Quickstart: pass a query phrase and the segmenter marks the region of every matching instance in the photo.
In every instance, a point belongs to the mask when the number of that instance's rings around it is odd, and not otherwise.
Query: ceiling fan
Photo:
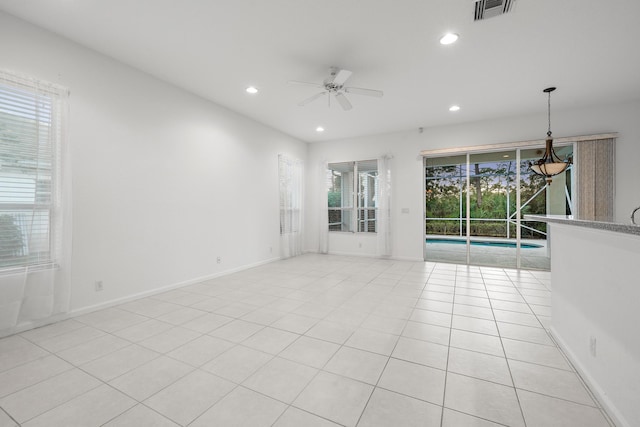
[[[326,95],[327,94],[329,106],[331,101],[331,95],[333,95],[344,111],[351,110],[352,105],[345,95],[347,93],[376,97],[383,97],[383,92],[379,90],[343,86],[353,73],[351,71],[334,67],[330,67],[330,76],[324,80],[322,84],[298,81],[289,81],[289,84],[309,86],[315,87],[324,90],[298,103],[299,106],[304,106]]]

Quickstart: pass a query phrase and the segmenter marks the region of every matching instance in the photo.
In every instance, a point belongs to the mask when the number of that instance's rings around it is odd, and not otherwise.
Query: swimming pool
[[[508,241],[497,241],[475,240],[471,240],[470,244],[473,246],[498,247],[505,248],[516,248],[516,243]],[[440,244],[451,244],[466,245],[466,239],[446,238],[427,238],[426,241],[427,244],[431,244],[435,243]],[[525,249],[529,249],[542,248],[544,245],[540,245],[531,243],[521,243],[521,248]]]

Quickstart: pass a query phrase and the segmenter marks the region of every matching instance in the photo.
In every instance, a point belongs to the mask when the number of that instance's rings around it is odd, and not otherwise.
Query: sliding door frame
[[[521,269],[521,196],[520,179],[521,149],[544,149],[545,140],[537,140],[464,147],[446,149],[424,150],[420,153],[423,158],[422,167],[423,232],[422,236],[423,252],[423,259],[427,261],[426,239],[427,235],[426,212],[426,204],[424,198],[426,191],[426,159],[431,158],[466,155],[466,161],[466,234],[466,265],[470,265],[471,257],[470,247],[471,239],[470,226],[471,222],[470,201],[470,155],[504,151],[515,151],[517,168],[516,173],[516,249],[516,268]],[[555,147],[567,146],[571,145],[575,154],[578,141],[584,141],[604,139],[617,137],[617,133],[604,134],[558,138],[554,140]],[[572,178],[571,187],[572,199],[575,199],[577,180]],[[551,241],[548,236],[547,245]]]

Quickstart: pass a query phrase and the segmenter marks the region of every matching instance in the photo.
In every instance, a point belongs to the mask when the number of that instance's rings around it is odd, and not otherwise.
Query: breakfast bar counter
[[[548,222],[550,226],[552,307],[551,333],[618,426],[640,426],[640,330],[640,226],[628,224],[582,220],[564,216],[551,216],[529,215],[524,219]]]

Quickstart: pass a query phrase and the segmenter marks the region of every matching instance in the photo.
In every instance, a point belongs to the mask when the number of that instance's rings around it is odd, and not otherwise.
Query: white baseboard
[[[374,254],[369,254],[357,252],[350,252],[334,251],[330,251],[329,250],[328,255],[345,256],[355,257],[368,258],[381,258]]]
[[[66,313],[59,314],[40,320],[21,324],[14,327],[9,331],[4,331],[0,334],[0,338],[7,336],[12,335],[58,322],[103,309],[111,307],[138,299],[158,294],[216,278],[253,268],[280,260],[281,258],[277,257],[245,265],[231,269],[161,287],[131,295],[114,299],[97,304],[72,310]]]
[[[407,257],[401,257],[393,256],[395,257],[391,257],[391,259],[401,261],[420,262],[425,262],[425,260],[421,258]]]
[[[325,255],[348,256],[366,257],[368,258],[383,259],[403,261],[420,262],[424,262],[424,259],[420,258],[408,257],[399,257],[395,256],[387,257],[381,257],[377,255],[373,254],[367,254],[346,252],[336,251],[331,251]],[[303,251],[303,254],[321,254],[318,250],[310,250],[308,249]]]
[[[94,305],[74,310],[68,313],[70,317],[74,317],[117,305],[138,299],[177,289],[227,275],[253,268],[280,260],[280,257],[269,259],[223,271],[176,283],[162,287],[119,298]]]
[[[78,308],[65,313],[55,315],[45,319],[30,322],[19,325],[13,328],[9,331],[4,331],[0,334],[0,338],[6,336],[15,334],[79,316],[118,305],[138,299],[151,296],[216,278],[224,276],[281,260],[280,256],[268,259],[204,276],[191,279],[161,287],[106,301],[89,306]],[[416,259],[408,257],[395,257],[385,258],[370,254],[339,252],[331,252],[327,255],[348,256],[376,259],[385,259],[403,261],[421,262],[423,259]],[[311,250],[305,250],[304,254],[318,254],[319,252]]]
[[[348,256],[360,257],[378,259],[385,260],[389,260],[417,262],[424,262],[424,260],[419,258],[405,257],[390,256],[390,257],[381,256],[374,254],[368,254],[345,252],[331,252],[330,250],[329,255]]]
[[[11,328],[8,328],[0,332],[0,338],[3,338],[7,336],[13,335],[33,329],[37,328],[61,321],[68,319],[70,317],[68,313],[63,313],[50,316],[45,319],[36,320],[28,322],[26,322]]]
[[[632,427],[620,413],[614,404],[608,397],[608,396],[598,383],[589,373],[559,335],[553,326],[550,329],[551,334],[566,356],[570,361],[582,379],[603,409],[617,427]]]

